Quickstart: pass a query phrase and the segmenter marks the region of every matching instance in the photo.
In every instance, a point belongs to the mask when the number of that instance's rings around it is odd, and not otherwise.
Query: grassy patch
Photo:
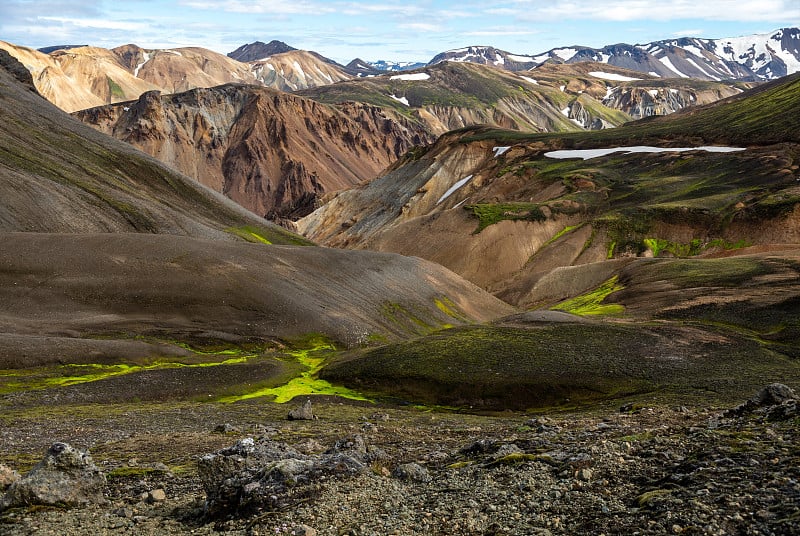
[[[124,90],[111,78],[107,76],[107,80],[109,89],[112,99],[125,99],[126,97]]]
[[[463,208],[472,212],[472,214],[478,218],[479,222],[478,226],[474,233],[475,234],[479,233],[489,226],[504,220],[519,221],[519,220],[530,221],[545,221],[546,217],[538,204],[530,203],[502,203],[500,204],[479,204],[467,205]]]
[[[588,293],[565,301],[550,308],[554,310],[558,310],[581,316],[618,316],[624,312],[624,306],[617,304],[603,304],[602,302],[611,294],[625,288],[618,281],[618,276],[613,276],[596,289]]]
[[[235,227],[227,228],[226,232],[233,234],[249,242],[261,243],[271,245],[271,241],[265,237],[263,231],[254,227],[248,226],[243,226],[241,227]]]

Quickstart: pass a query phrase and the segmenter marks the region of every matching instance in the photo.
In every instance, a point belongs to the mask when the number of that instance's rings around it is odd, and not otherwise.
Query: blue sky
[[[604,0],[464,0],[368,2],[359,0],[232,0],[222,1],[200,0],[0,0],[0,40],[36,48],[50,45],[85,44],[109,48],[132,42],[148,49],[198,45],[226,54],[244,43],[279,39],[297,48],[313,50],[344,64],[357,56],[365,60],[428,61],[438,52],[470,45],[490,45],[518,54],[535,54],[560,46],[581,45],[596,47],[622,42],[641,43],[683,36],[718,38],[769,32],[782,27],[800,26],[800,0]]]

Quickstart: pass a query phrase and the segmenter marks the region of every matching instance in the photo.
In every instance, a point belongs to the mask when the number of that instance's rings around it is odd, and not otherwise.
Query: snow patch
[[[647,92],[652,98],[656,98],[658,96],[659,92],[658,90],[654,89],[650,90],[647,91]]]
[[[522,63],[528,63],[536,61],[535,58],[528,56],[523,56],[511,54],[507,54],[507,58],[512,61]]]
[[[421,73],[414,73],[410,74],[394,75],[390,77],[390,80],[418,81],[427,80],[431,77],[429,74],[423,72]]]
[[[563,48],[561,49],[555,49],[551,52],[565,61],[568,61],[578,53],[578,50],[573,48]]]
[[[503,155],[504,154],[512,147],[509,146],[496,146],[498,147],[493,147],[493,151],[495,151],[494,157],[496,158]]]
[[[694,66],[696,68],[705,75],[716,81],[720,81],[720,78],[714,75],[709,73],[705,70],[696,62],[690,58],[685,58],[687,62]]]
[[[566,86],[567,85],[562,85],[559,87],[561,92],[565,92]]]
[[[409,102],[406,97],[398,97],[393,94],[388,95],[394,100],[403,104],[406,106],[410,106]]]
[[[659,58],[659,61],[669,69],[682,78],[690,78],[689,76],[681,72],[674,66],[669,58],[665,56],[666,57]]]
[[[436,204],[438,205],[456,191],[463,186],[473,178],[473,175],[468,175],[468,176],[458,181],[445,192],[439,199]]]
[[[707,146],[676,148],[662,148],[650,146],[631,146],[629,147],[620,147],[601,149],[569,150],[561,150],[546,152],[544,156],[556,159],[581,158],[585,160],[620,152],[627,154],[636,153],[652,153],[693,151],[697,150],[722,153],[742,151],[746,148],[727,147],[721,146]]]
[[[609,73],[598,71],[595,71],[587,73],[591,76],[601,79],[615,81],[633,81],[642,80],[639,78],[634,78],[621,75],[613,73]]]
[[[525,76],[520,75],[520,79],[521,78],[535,85],[539,85],[538,81],[532,78]]]
[[[150,59],[151,58],[151,54],[147,52],[143,52],[143,57],[142,62],[137,65],[134,70],[134,76],[137,77],[140,70]]]
[[[176,50],[164,50],[164,52],[179,56],[182,56],[182,53]]]
[[[570,107],[568,106],[561,110],[560,111],[565,117],[569,117],[570,111]]]

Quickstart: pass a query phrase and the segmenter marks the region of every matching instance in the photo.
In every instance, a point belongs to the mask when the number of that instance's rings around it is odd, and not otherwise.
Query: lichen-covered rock
[[[0,509],[35,504],[48,505],[79,506],[105,502],[103,491],[106,481],[105,476],[93,462],[88,452],[76,449],[65,443],[56,442],[49,448],[44,458],[23,477],[12,484],[0,502]]]

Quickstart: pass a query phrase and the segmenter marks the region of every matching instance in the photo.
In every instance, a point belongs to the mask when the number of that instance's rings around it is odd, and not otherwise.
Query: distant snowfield
[[[676,148],[664,148],[649,146],[631,146],[629,147],[621,147],[598,149],[572,150],[560,150],[547,152],[543,156],[556,159],[581,158],[585,160],[603,156],[618,152],[622,152],[626,154],[635,153],[656,153],[667,152],[702,151],[724,153],[742,151],[746,149],[744,148],[717,146],[707,146]]]
[[[520,75],[520,79],[521,78],[533,84],[538,85],[539,85],[538,81],[533,78],[532,78],[525,76]]]
[[[424,73],[417,73],[397,75],[391,76],[390,79],[391,80],[418,81],[427,80],[430,78],[430,74]]]
[[[633,81],[642,80],[639,78],[634,78],[612,73],[608,73],[599,71],[594,71],[587,73],[591,76],[601,79],[615,81]]]

